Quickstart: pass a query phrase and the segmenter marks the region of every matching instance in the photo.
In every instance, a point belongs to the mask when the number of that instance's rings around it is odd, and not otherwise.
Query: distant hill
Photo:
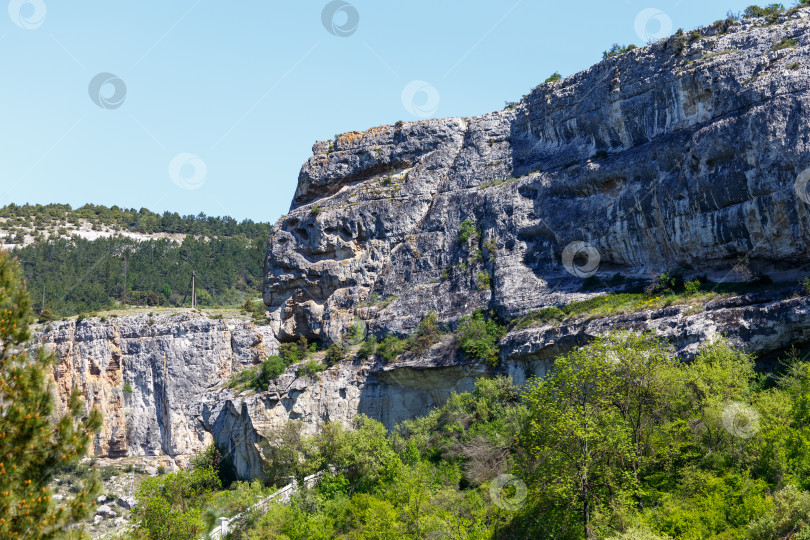
[[[205,306],[234,306],[260,293],[263,262],[271,225],[247,220],[239,222],[229,217],[211,217],[204,214],[183,216],[169,212],[158,214],[143,208],[139,210],[90,205],[74,209],[67,205],[12,205],[0,208],[0,239],[23,264],[29,289],[40,309],[44,289],[45,309],[55,316],[66,316],[112,308],[126,304],[157,306],[179,306],[188,292],[192,270],[196,271],[198,303]]]

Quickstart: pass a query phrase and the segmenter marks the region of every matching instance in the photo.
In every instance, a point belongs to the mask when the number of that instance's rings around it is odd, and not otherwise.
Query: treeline
[[[20,261],[37,310],[41,308],[43,287],[46,312],[61,317],[108,309],[123,304],[154,306],[179,306],[189,290],[192,271],[196,271],[197,300],[200,306],[231,305],[241,304],[247,295],[254,296],[261,291],[262,271],[269,225],[261,224],[264,232],[251,239],[244,235],[217,237],[206,239],[188,235],[181,244],[164,239],[139,241],[119,236],[89,240],[74,237],[70,239],[60,238],[37,242],[11,251]]]
[[[215,217],[204,214],[182,216],[175,212],[154,213],[144,208],[139,210],[88,204],[76,209],[67,204],[32,205],[28,204],[22,205],[11,204],[0,209],[0,219],[6,219],[1,228],[14,232],[14,228],[42,230],[49,227],[62,225],[66,223],[78,227],[84,220],[99,229],[103,226],[119,230],[144,233],[190,234],[211,237],[243,235],[250,239],[267,238],[268,224],[246,220],[240,222],[230,217]]]

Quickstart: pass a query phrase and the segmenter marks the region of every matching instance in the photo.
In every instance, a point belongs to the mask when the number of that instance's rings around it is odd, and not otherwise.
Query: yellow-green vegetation
[[[764,290],[780,285],[771,283],[766,277],[759,277],[751,283],[714,283],[698,280],[684,282],[681,276],[674,273],[664,273],[659,276],[647,287],[645,292],[610,293],[593,297],[586,300],[573,302],[565,305],[549,307],[528,314],[511,322],[510,326],[517,329],[580,318],[591,318],[606,317],[624,313],[658,309],[673,305],[700,307],[709,301],[738,294]],[[810,291],[810,278],[807,278],[807,290]]]
[[[467,358],[485,361],[493,365],[497,365],[499,352],[498,342],[505,334],[506,328],[498,322],[493,313],[478,311],[461,319],[456,329],[451,333],[443,329],[438,321],[438,314],[431,310],[420,323],[414,333],[404,338],[388,333],[379,343],[373,335],[368,337],[360,346],[357,352],[358,357],[365,359],[376,355],[386,363],[392,362],[401,355],[407,353],[418,355],[424,353],[433,345],[448,337],[452,337]]]
[[[88,410],[77,389],[73,390],[58,415],[48,374],[54,363],[53,356],[30,342],[32,317],[31,302],[23,282],[21,266],[5,252],[0,250],[0,538],[54,538],[64,533],[67,526],[90,515],[98,488],[97,478],[91,476],[70,496],[60,501],[54,500],[49,484],[54,476],[75,466],[86,454],[90,442],[101,426],[102,416],[96,409]]]
[[[480,232],[474,220],[467,218],[461,222],[459,228],[459,233],[456,241],[461,245],[466,245],[471,240],[476,241],[480,236]]]
[[[787,48],[794,47],[798,43],[796,39],[790,38],[783,38],[773,46],[772,50],[775,51],[781,50]]]
[[[453,394],[445,404],[425,416],[402,423],[391,432],[370,417],[357,416],[351,430],[330,422],[317,437],[303,436],[300,422],[291,421],[277,432],[274,447],[265,449],[267,484],[284,485],[290,476],[299,478],[334,466],[317,487],[299,491],[289,504],[272,503],[231,536],[240,539],[384,539],[439,538],[488,539],[526,538],[589,539],[739,539],[810,538],[810,363],[799,360],[798,352],[785,359],[779,372],[768,376],[756,375],[752,358],[721,341],[705,345],[691,362],[677,360],[666,343],[649,334],[614,333],[556,358],[551,373],[518,389],[508,378],[480,379],[471,393]],[[177,477],[168,474],[153,481],[162,489],[143,490],[141,502],[173,526],[151,533],[140,527],[141,538],[192,538],[204,535],[204,508],[222,508],[220,501],[229,501],[231,516],[265,493],[260,485],[233,484],[230,490],[219,490],[210,472],[184,475],[192,486],[203,486],[201,497],[183,501],[183,489],[176,489]],[[194,532],[180,537],[185,527]]]

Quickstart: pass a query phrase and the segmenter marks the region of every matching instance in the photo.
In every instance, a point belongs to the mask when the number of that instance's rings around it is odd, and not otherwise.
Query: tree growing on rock
[[[63,533],[67,525],[83,519],[90,513],[98,483],[93,479],[78,492],[60,501],[54,501],[48,483],[60,469],[78,462],[86,453],[91,438],[101,427],[101,414],[95,410],[87,413],[77,390],[72,391],[64,410],[57,411],[46,373],[54,360],[42,347],[29,354],[32,311],[19,264],[6,253],[0,250],[0,538],[52,538]]]

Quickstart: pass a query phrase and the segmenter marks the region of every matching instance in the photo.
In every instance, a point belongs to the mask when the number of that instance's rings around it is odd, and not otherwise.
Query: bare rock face
[[[46,347],[55,353],[57,361],[53,374],[59,401],[63,407],[72,388],[79,388],[90,406],[98,406],[103,413],[104,425],[94,444],[95,455],[109,457],[167,455],[180,458],[201,450],[212,439],[191,412],[201,392],[226,379],[233,373],[257,363],[277,351],[277,342],[267,327],[258,327],[242,320],[212,320],[200,315],[142,316],[113,318],[104,322],[96,318],[56,323],[56,328],[41,335]]]
[[[760,19],[706,27],[691,35],[678,35],[600,63],[561,82],[539,85],[514,108],[472,118],[452,118],[394,125],[340,135],[336,141],[315,143],[312,156],[302,169],[290,213],[280,220],[270,241],[265,270],[265,297],[274,330],[282,341],[301,335],[336,341],[355,318],[366,320],[374,333],[408,333],[431,308],[449,324],[476,308],[493,309],[506,318],[575,299],[582,280],[565,270],[562,253],[571,242],[586,242],[596,249],[574,265],[586,270],[598,252],[597,277],[646,277],[676,268],[722,281],[742,258],[753,272],[767,273],[776,280],[806,275],[810,261],[810,209],[801,173],[810,166],[807,111],[810,106],[810,10],[801,9],[769,27]],[[458,243],[460,223],[467,219],[474,221],[481,234],[467,243]]]

